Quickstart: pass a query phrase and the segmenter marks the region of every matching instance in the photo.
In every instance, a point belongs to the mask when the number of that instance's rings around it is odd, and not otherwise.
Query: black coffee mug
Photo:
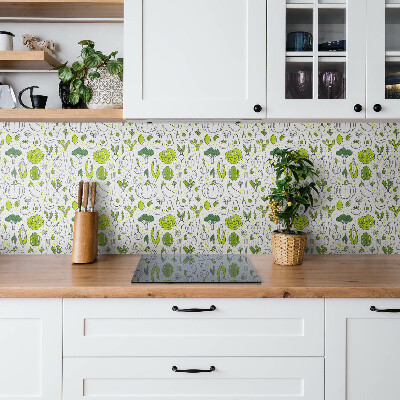
[[[289,51],[312,51],[313,47],[313,37],[311,33],[307,32],[289,32],[287,35],[287,46],[286,50]]]
[[[39,95],[33,95],[33,89],[36,88],[40,88],[37,86],[32,86],[24,89],[19,93],[19,103],[25,108],[44,109],[46,106],[47,101],[48,97],[47,96]],[[29,107],[25,105],[22,101],[22,96],[24,92],[29,89],[30,91],[30,95],[32,106],[33,107]]]

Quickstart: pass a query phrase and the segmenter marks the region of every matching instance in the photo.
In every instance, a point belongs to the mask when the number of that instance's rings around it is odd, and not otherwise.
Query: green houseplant
[[[294,265],[301,264],[306,244],[307,235],[293,228],[294,219],[299,216],[300,212],[305,211],[314,204],[313,192],[319,193],[314,180],[317,176],[317,173],[312,162],[308,159],[307,154],[303,151],[298,151],[290,149],[281,149],[277,148],[270,153],[272,157],[270,161],[271,165],[275,171],[275,187],[272,187],[271,192],[267,197],[269,202],[268,206],[270,219],[277,224],[282,224],[284,228],[272,232],[272,245],[275,263],[283,265]]]
[[[69,84],[69,92],[65,100],[62,95],[63,107],[67,101],[74,106],[81,102],[87,104],[89,108],[122,108],[123,58],[115,58],[119,51],[115,51],[108,55],[104,54],[100,51],[95,50],[95,43],[90,40],[85,40],[78,42],[82,47],[80,55],[80,60],[74,62],[71,67],[67,67],[67,62],[57,68],[60,81],[64,84]],[[112,93],[105,96],[99,90],[99,81],[103,80],[102,92],[112,91],[118,92],[116,95]],[[117,101],[113,101],[113,96],[117,97]],[[105,101],[99,101],[99,99],[105,99]]]

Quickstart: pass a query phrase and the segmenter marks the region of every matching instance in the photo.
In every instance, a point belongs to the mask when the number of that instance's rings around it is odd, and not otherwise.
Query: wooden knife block
[[[98,212],[76,212],[75,216],[73,238],[72,259],[72,263],[91,263],[95,261],[97,257],[98,231]]]

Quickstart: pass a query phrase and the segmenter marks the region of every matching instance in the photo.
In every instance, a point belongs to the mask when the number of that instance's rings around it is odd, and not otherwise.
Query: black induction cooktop
[[[131,283],[262,283],[248,258],[242,255],[158,255],[142,255],[132,278]]]

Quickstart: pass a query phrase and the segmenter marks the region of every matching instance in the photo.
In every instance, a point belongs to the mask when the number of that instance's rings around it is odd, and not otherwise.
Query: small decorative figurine
[[[23,41],[23,44],[30,50],[36,51],[41,50],[47,52],[49,55],[54,56],[53,51],[55,51],[55,45],[53,41],[51,40],[46,40],[40,41],[36,38],[28,34],[24,34],[22,37]]]

